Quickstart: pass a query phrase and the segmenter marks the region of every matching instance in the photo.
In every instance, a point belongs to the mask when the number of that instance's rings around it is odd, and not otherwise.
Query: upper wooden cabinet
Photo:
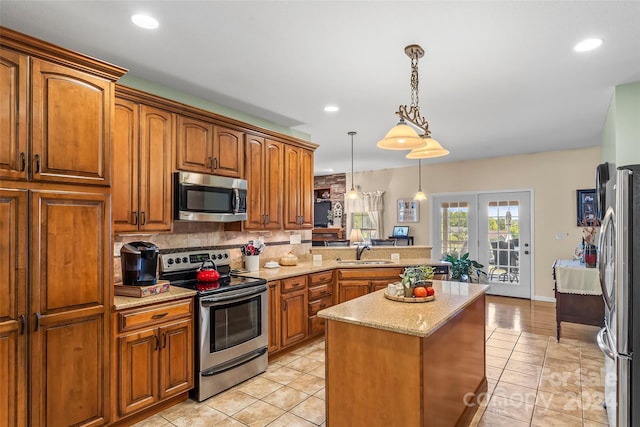
[[[285,196],[284,213],[284,225],[286,229],[309,229],[313,228],[313,187],[314,183],[313,174],[313,151],[293,146],[285,145],[285,159],[284,192]]]
[[[39,49],[44,47],[28,37],[3,28],[0,52],[0,131],[0,178],[52,182],[100,185],[107,186],[111,184],[111,121],[115,78],[120,77],[125,70],[113,67],[110,74],[83,64],[88,58],[58,48],[54,53],[66,53],[65,58],[58,58]],[[97,67],[100,62],[92,60]],[[80,64],[72,62],[77,58]]]
[[[118,97],[115,104],[114,135],[114,164],[118,172],[114,176],[112,192],[114,198],[112,219],[115,232],[156,231],[171,231],[172,195],[172,154],[174,146],[174,114],[160,109]]]
[[[177,168],[181,170],[219,175],[236,178],[243,178],[244,142],[244,132],[216,125],[210,122],[185,116],[178,116],[177,156]]]
[[[283,229],[282,207],[283,203],[282,195],[283,191],[283,175],[284,145],[278,142],[248,134],[246,138],[245,157],[246,162],[245,166],[246,178],[248,182],[247,209],[248,218],[244,223],[244,229],[250,230],[271,229]]]

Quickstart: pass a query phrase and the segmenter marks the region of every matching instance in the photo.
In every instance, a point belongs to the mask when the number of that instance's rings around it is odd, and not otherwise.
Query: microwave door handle
[[[606,251],[607,257],[600,257],[599,264],[599,276],[602,294],[607,307],[611,308],[614,301],[611,301],[609,293],[607,291],[605,273],[605,263],[615,262],[615,259],[609,259],[611,256],[615,256],[615,247],[612,247],[607,253]],[[601,251],[605,248],[604,243],[611,232],[615,238],[615,224],[614,211],[610,208],[608,208],[604,218],[603,218],[599,240],[599,246]]]
[[[234,214],[238,214],[240,209],[240,200],[239,189],[235,188],[233,189],[234,195],[232,206],[233,212]]]

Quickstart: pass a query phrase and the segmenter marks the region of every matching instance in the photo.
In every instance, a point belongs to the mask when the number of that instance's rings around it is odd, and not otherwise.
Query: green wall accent
[[[133,88],[172,100],[218,114],[280,133],[308,141],[311,141],[311,135],[294,129],[285,127],[244,113],[176,90],[165,86],[126,74],[117,83]]]
[[[615,163],[616,159],[616,142],[615,135],[616,137],[615,126],[616,123],[615,118],[616,107],[615,98],[615,91],[614,91],[605,120],[602,133],[601,158],[603,162]]]
[[[601,140],[601,155],[603,161],[613,162],[618,166],[633,164],[640,164],[640,81],[627,84],[616,86],[607,114],[603,128]]]

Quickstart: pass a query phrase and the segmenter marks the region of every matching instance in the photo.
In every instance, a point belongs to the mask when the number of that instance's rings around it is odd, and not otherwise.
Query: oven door
[[[257,286],[224,292],[201,298],[199,303],[200,341],[199,370],[201,371],[253,352],[268,345],[268,337],[267,333],[268,321],[267,288],[265,284]]]

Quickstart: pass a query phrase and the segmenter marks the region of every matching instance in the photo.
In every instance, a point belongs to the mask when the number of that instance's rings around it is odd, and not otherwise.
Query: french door
[[[448,195],[432,195],[432,220],[431,233],[434,256],[443,256],[449,252],[460,256],[469,251],[469,257],[484,265],[483,270],[487,275],[487,281],[490,286],[488,294],[526,298],[531,299],[531,193],[527,191],[484,193],[468,193]]]

